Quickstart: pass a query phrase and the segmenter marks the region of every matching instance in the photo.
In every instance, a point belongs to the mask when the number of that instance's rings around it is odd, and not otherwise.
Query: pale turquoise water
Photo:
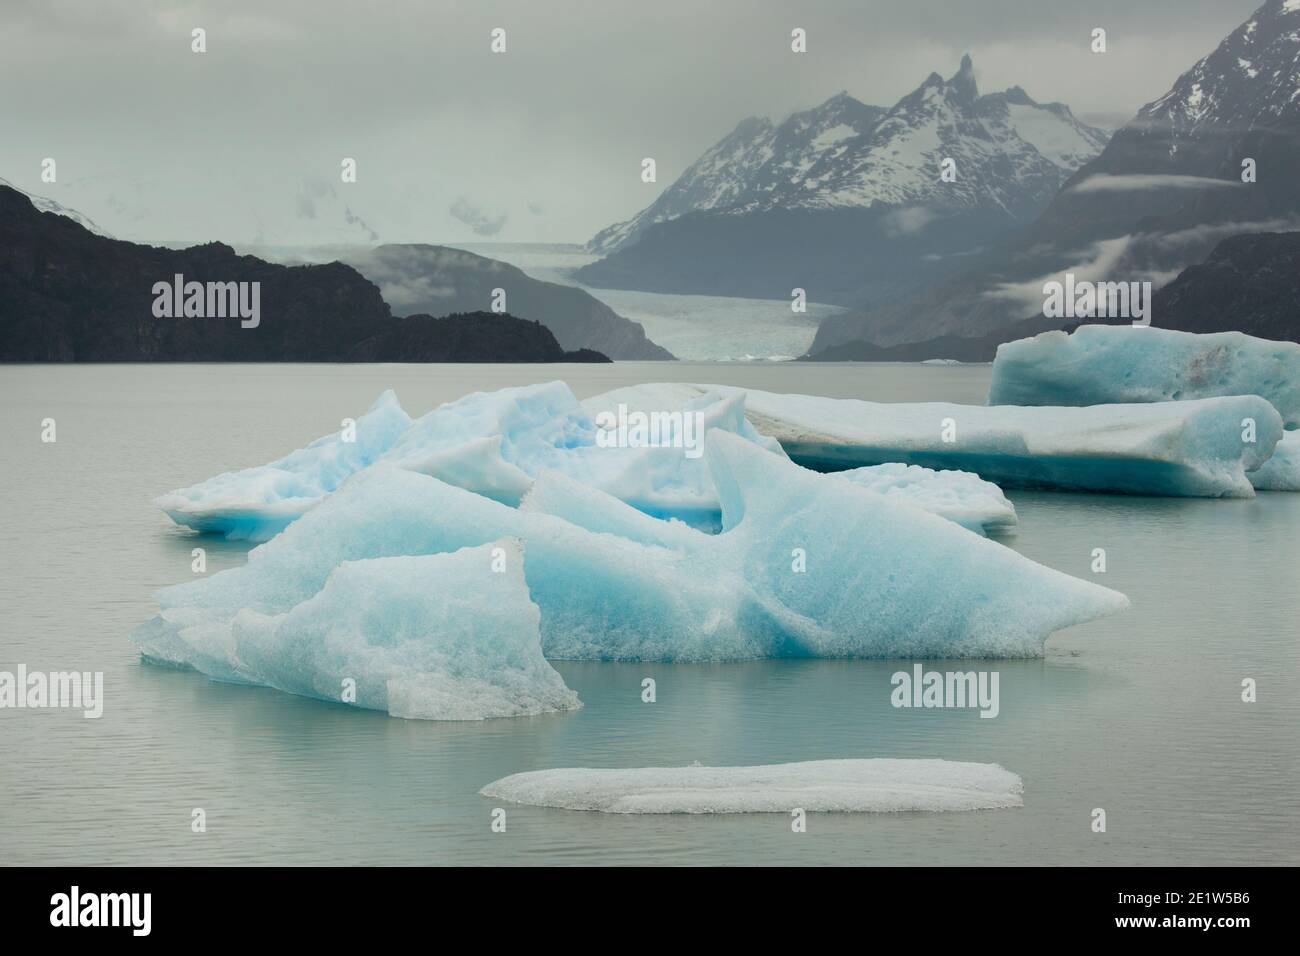
[[[698,666],[559,663],[558,668],[587,705],[574,714],[470,724],[411,722],[139,665],[127,634],[153,613],[152,590],[190,577],[191,539],[150,506],[152,496],[223,470],[264,462],[331,430],[391,385],[414,414],[468,391],[563,377],[581,397],[631,382],[671,378],[886,400],[982,401],[988,367],[624,364],[608,366],[204,366],[6,367],[0,370],[0,466],[7,506],[0,536],[0,668],[104,670],[106,714],[95,722],[75,712],[0,710],[0,863],[528,863],[920,863],[1179,864],[1300,862],[1297,632],[1300,628],[1300,495],[1264,495],[1246,502],[1012,493],[1023,523],[1008,545],[1064,571],[1086,576],[1092,548],[1108,550],[1106,583],[1133,598],[1129,612],[1054,636],[1044,660],[980,664],[1001,673],[1001,716],[987,721],[972,711],[894,711],[888,701],[894,662],[774,662]],[[944,815],[813,815],[806,834],[792,834],[784,816],[628,817],[507,806],[508,832],[493,835],[482,785],[508,773],[545,767],[755,763],[851,756],[928,756],[999,762],[1025,778],[1024,809]],[[210,572],[242,561],[245,547],[206,540]],[[1259,681],[1259,703],[1239,702],[1242,677]],[[658,703],[640,703],[642,677],[658,680]],[[1088,830],[1094,806],[1109,813],[1105,836]],[[40,443],[40,421],[57,419],[58,443]],[[190,833],[192,808],[207,812],[208,833]]]

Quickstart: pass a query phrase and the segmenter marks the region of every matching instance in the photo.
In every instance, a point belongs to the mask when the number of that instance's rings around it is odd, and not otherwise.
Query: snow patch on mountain
[[[93,220],[74,209],[69,208],[50,198],[33,194],[16,186],[0,177],[0,186],[7,186],[21,193],[28,198],[39,211],[64,216],[76,222],[94,234],[109,238],[113,238],[111,234],[97,225]]]

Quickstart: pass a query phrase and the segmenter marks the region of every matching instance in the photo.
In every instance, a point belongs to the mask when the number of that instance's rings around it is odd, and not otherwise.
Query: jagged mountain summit
[[[1044,214],[1041,226],[1050,231],[1076,220],[1084,227],[1074,231],[1087,237],[1125,234],[1139,228],[1184,228],[1217,220],[1241,222],[1268,217],[1300,207],[1300,152],[1300,0],[1269,0],[1210,52],[1177,79],[1166,94],[1141,108],[1134,119],[1116,133],[1101,155],[1078,172]],[[1255,183],[1243,182],[1244,163],[1253,164]],[[1160,218],[1149,226],[1140,222],[1146,217]]]
[[[1300,229],[1300,0],[1269,0],[1174,82],[1166,94],[1141,108],[1130,122],[1116,132],[1100,155],[1078,169],[1021,237],[972,258],[961,272],[890,302],[862,300],[863,311],[833,317],[821,325],[812,353],[857,341],[887,346],[950,335],[985,336],[1012,322],[1041,312],[1043,283],[1071,272],[1082,278],[1115,281],[1151,281],[1157,288],[1190,266],[1203,261],[1221,239],[1242,233],[1288,231]],[[1177,318],[1154,315],[1153,324],[1176,327]]]
[[[829,152],[841,153],[849,140],[869,134],[887,110],[861,103],[843,91],[816,108],[796,113],[777,125],[765,118],[751,117],[741,121],[732,132],[708,150],[647,208],[632,219],[607,227],[589,241],[588,251],[606,255],[635,241],[651,225],[697,211],[744,206],[774,192],[782,183],[799,179]]]
[[[1010,210],[1048,201],[1067,176],[1102,151],[1106,134],[1079,121],[1063,103],[1038,104],[1021,88],[980,96],[968,54],[955,75],[946,81],[936,72],[889,110],[863,104],[842,91],[816,108],[794,114],[779,125],[751,116],[707,152],[647,208],[631,220],[608,227],[589,242],[589,251],[607,254],[632,243],[650,225],[693,212],[724,210],[747,212],[772,209],[827,209],[920,203],[971,208],[993,204]],[[944,158],[954,158],[959,175],[954,183],[940,183],[937,169]]]
[[[843,93],[776,126],[764,119],[748,118],[703,156],[636,218],[608,227],[591,240],[589,250],[611,257],[579,270],[578,278],[593,285],[664,291],[786,296],[796,269],[749,268],[731,259],[737,241],[764,262],[805,265],[803,286],[812,300],[851,303],[867,276],[830,274],[812,262],[812,254],[825,252],[832,262],[840,257],[826,243],[902,240],[902,249],[886,254],[888,276],[897,281],[900,250],[913,269],[925,256],[951,253],[1033,219],[1071,174],[1102,150],[1106,134],[1079,121],[1064,104],[1038,104],[1020,87],[984,96],[979,93],[970,56],[965,56],[958,71],[946,80],[935,73],[890,109],[868,106]],[[697,256],[708,255],[708,278],[701,275]],[[954,163],[951,177],[940,175],[945,159]],[[832,281],[812,285],[808,276]]]

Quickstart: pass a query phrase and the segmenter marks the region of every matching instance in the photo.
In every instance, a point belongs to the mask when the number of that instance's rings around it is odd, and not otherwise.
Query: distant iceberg
[[[220,533],[231,539],[267,540],[320,501],[350,475],[379,459],[412,423],[392,391],[385,391],[355,424],[354,440],[346,440],[343,431],[331,433],[273,463],[218,475],[199,484],[163,495],[154,502],[176,522],[201,532]]]
[[[681,396],[715,391],[725,396],[744,391],[747,418],[762,434],[776,438],[793,461],[822,472],[895,462],[972,472],[1001,486],[1179,496],[1250,497],[1255,492],[1246,474],[1266,462],[1283,433],[1282,418],[1267,400],[1253,395],[1143,404],[1107,405],[1078,408],[953,405],[948,403],[879,403],[707,385],[673,386],[671,392]],[[646,386],[652,402],[662,400],[661,386]]]
[[[341,561],[317,593],[280,613],[263,603],[243,608],[219,623],[194,616],[189,626],[147,629],[136,638],[149,662],[191,667],[216,680],[266,686],[295,694],[385,711],[393,716],[437,720],[469,720],[532,715],[580,707],[579,699],[542,655],[537,606],[530,600],[523,573],[520,542],[506,539],[454,553]]]
[[[843,759],[756,766],[707,767],[699,766],[622,769],[565,768],[519,773],[490,783],[480,791],[483,796],[526,805],[621,814],[788,813],[797,808],[810,812],[939,812],[1023,807],[1023,783],[1020,777],[996,764],[927,759]]]
[[[1291,430],[1285,433],[1283,438],[1276,446],[1272,456],[1258,468],[1247,474],[1256,490],[1296,492],[1300,492],[1300,431]]]
[[[832,473],[834,477],[845,479],[886,497],[897,497],[981,534],[1006,532],[1017,524],[1017,516],[1013,505],[996,485],[969,472],[948,470],[942,471],[899,463],[888,463]]]
[[[539,479],[540,494],[517,509],[387,463],[361,471],[274,539],[250,552],[246,565],[160,591],[160,613],[133,635],[146,657],[213,670],[194,658],[195,647],[226,647],[237,639],[240,617],[284,615],[325,588],[335,568],[347,561],[458,551],[509,537],[524,541],[523,571],[532,600],[540,607],[542,648],[549,658],[675,661],[714,661],[782,657],[1038,657],[1051,632],[1122,610],[1128,599],[1116,592],[1047,568],[914,506],[873,493],[844,480],[808,472],[735,434],[715,429],[707,435],[705,460],[720,495],[722,534],[709,535],[647,517],[612,497],[564,477]],[[468,608],[483,606],[470,576],[459,587]]]
[[[1149,327],[1085,325],[1072,332],[1050,331],[999,346],[993,366],[988,405],[1081,406],[1198,399],[1234,395],[1258,395],[1271,402],[1283,418],[1287,428],[1300,428],[1300,344],[1259,339],[1236,331],[1201,334]]]

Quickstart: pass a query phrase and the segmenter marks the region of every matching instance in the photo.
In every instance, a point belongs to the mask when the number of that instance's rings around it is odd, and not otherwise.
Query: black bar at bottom
[[[669,873],[638,870],[434,869],[38,868],[0,870],[0,921],[7,942],[38,936],[53,941],[76,931],[81,941],[109,937],[210,943],[280,939],[297,944],[376,943],[376,934],[485,931],[484,944],[500,945],[503,933],[533,934],[535,944],[604,926],[654,936],[662,947],[688,923],[711,925],[742,937],[747,930],[770,933],[776,921],[823,921],[823,928],[876,940],[902,930],[939,944],[947,938],[989,942],[991,932],[1049,928],[1071,940],[1080,936],[1160,933],[1230,940],[1236,932],[1284,927],[1295,874],[1287,869],[1023,869],[929,868],[790,871],[785,869],[679,870]],[[440,945],[462,946],[443,936]]]

